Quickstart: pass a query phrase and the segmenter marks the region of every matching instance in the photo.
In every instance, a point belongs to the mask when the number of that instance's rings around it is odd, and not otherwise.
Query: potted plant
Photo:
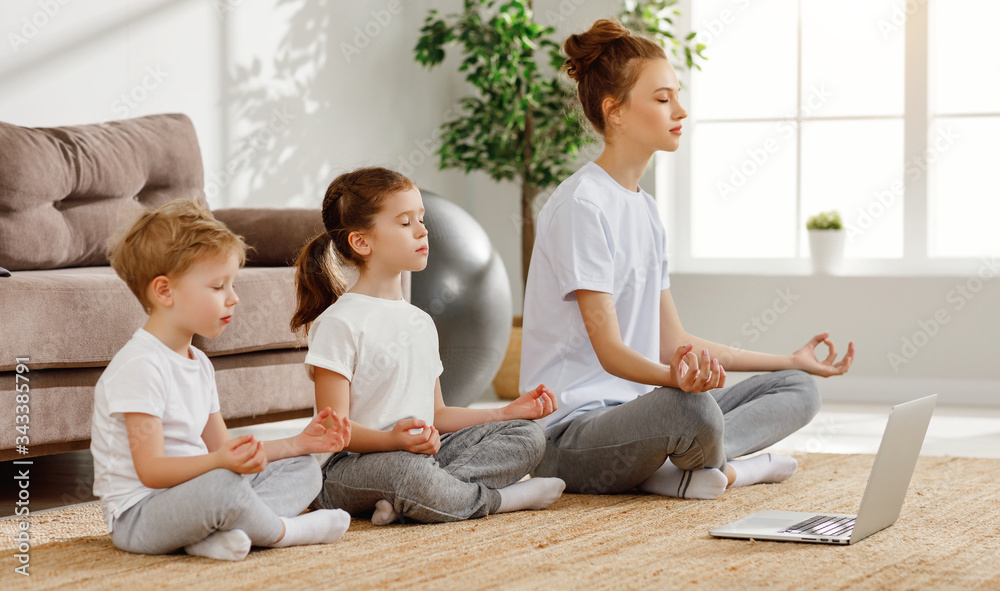
[[[415,60],[430,69],[444,62],[448,46],[457,42],[464,57],[459,68],[475,92],[461,100],[459,116],[441,124],[440,169],[457,168],[470,172],[480,169],[496,181],[514,180],[520,184],[520,206],[522,287],[526,282],[535,235],[534,221],[535,201],[540,192],[553,187],[576,171],[579,149],[595,141],[580,109],[575,106],[576,89],[560,71],[565,59],[561,52],[561,43],[552,38],[555,29],[535,22],[531,0],[464,0],[461,12],[444,16],[432,9],[425,20],[415,51]],[[675,65],[691,68],[705,46],[694,42],[694,33],[679,41],[672,34],[676,0],[629,0],[623,3],[622,22],[634,30],[653,36],[670,50]],[[507,377],[507,386],[496,385],[499,394],[517,397],[517,371],[510,371],[509,364],[519,366],[520,328],[516,318],[511,340],[517,340],[500,372]]]
[[[827,275],[836,274],[842,266],[845,237],[842,221],[839,213],[835,209],[828,212],[823,212],[808,218],[806,226],[809,233],[810,252],[815,273]]]

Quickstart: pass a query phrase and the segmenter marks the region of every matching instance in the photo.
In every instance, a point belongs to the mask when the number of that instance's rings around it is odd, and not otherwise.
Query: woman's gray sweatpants
[[[566,481],[566,492],[601,494],[627,491],[645,480],[669,458],[674,465],[687,471],[708,467],[723,468],[727,460],[758,451],[780,440],[807,424],[819,410],[820,395],[810,375],[800,371],[788,370],[753,376],[733,386],[697,394],[666,387],[656,389],[628,403],[589,411],[569,421],[555,425],[549,430],[544,458],[534,472],[535,476],[558,477]]]
[[[531,471],[541,459],[545,448],[545,438],[542,428],[532,421],[517,420],[486,423],[441,436],[440,451],[434,456],[400,451],[356,454],[341,452],[331,457],[323,467],[324,481],[323,487],[313,506],[343,509],[353,514],[373,511],[377,501],[384,499],[390,502],[397,513],[415,521],[427,523],[456,521],[483,517],[498,510],[501,500],[498,489],[514,484]]]
[[[318,462],[310,455],[269,462],[262,472],[251,475],[241,475],[226,469],[215,469],[171,488],[157,490],[115,518],[111,538],[116,547],[129,552],[147,554],[166,554],[201,540],[216,531],[242,529],[254,545],[269,546],[278,540],[284,529],[279,517],[295,517],[307,508],[321,487],[321,472]]]

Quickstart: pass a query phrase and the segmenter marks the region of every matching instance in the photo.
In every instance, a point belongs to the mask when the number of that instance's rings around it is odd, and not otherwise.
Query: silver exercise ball
[[[450,406],[465,406],[477,400],[494,378],[502,363],[509,343],[512,321],[512,299],[508,277],[502,260],[492,246],[487,234],[471,215],[457,205],[433,193],[422,191],[429,246],[429,255],[427,268],[412,275],[411,302],[432,316],[438,332],[440,352],[444,370],[440,379],[444,402]]]

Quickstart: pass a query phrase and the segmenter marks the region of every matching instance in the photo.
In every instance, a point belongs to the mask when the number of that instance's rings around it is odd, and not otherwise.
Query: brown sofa
[[[105,253],[108,237],[138,209],[158,206],[177,198],[204,199],[202,160],[194,128],[188,117],[174,113],[94,125],[54,128],[26,128],[0,122],[0,266],[10,270],[11,277],[0,277],[0,397],[0,461],[86,448],[89,442],[94,387],[104,367],[147,318],[133,295],[107,264]],[[288,327],[294,304],[293,269],[288,266],[301,245],[323,228],[318,210],[266,209],[220,209],[213,213],[255,248],[234,284],[240,297],[233,324],[218,339],[195,338],[194,345],[208,353],[215,367],[222,412],[230,427],[311,415],[314,392],[302,364],[305,353]],[[15,410],[16,360],[28,357],[30,394],[27,455],[16,448]],[[409,276],[404,277],[404,292],[408,293]]]

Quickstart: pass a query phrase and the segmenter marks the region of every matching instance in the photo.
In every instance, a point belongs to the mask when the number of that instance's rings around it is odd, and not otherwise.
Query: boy
[[[338,452],[350,441],[350,423],[324,408],[299,436],[264,443],[249,435],[231,439],[221,416],[213,367],[204,353],[191,346],[193,334],[217,338],[231,321],[238,299],[232,284],[245,259],[246,245],[196,201],[179,200],[143,214],[109,250],[110,263],[150,315],[148,321],[115,356],[96,384],[91,446],[95,471],[94,493],[99,497],[111,539],[118,548],[135,553],[164,554],[183,548],[189,554],[225,560],[243,560],[252,545],[277,547],[334,542],[347,530],[351,519],[344,510],[316,511],[299,516],[321,489],[321,470],[309,453]],[[333,427],[324,429],[322,422],[333,416]]]

